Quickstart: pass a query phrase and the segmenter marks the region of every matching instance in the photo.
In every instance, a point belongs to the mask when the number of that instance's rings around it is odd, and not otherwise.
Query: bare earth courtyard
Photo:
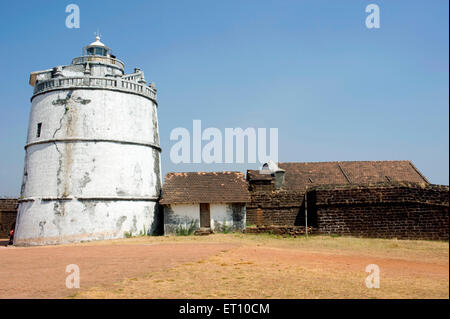
[[[0,298],[449,298],[449,242],[368,239],[341,237],[317,236],[307,238],[284,238],[272,235],[216,234],[210,236],[144,237],[58,246],[32,247],[0,247]],[[80,269],[80,289],[66,289],[66,266],[70,264],[77,264]],[[380,288],[367,288],[364,281],[369,274],[365,270],[368,264],[377,264],[380,269]]]

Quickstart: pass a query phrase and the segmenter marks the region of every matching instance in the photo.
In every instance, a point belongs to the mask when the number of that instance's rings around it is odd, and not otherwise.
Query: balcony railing
[[[105,56],[87,55],[85,56],[77,57],[73,59],[72,64],[82,64],[88,62],[98,62],[111,64],[117,66],[123,70],[124,68],[124,63],[121,61],[117,59],[111,57]]]
[[[148,86],[131,81],[129,81],[119,78],[92,77],[86,76],[88,77],[72,77],[56,78],[42,81],[37,83],[34,88],[34,95],[48,91],[58,89],[81,88],[103,88],[135,93],[142,95],[156,101],[156,93],[153,88]]]

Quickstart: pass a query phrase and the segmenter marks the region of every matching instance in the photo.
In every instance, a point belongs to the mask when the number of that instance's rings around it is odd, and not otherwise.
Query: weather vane
[[[96,33],[95,31],[94,34],[95,36],[99,38],[101,37],[101,35],[98,28],[97,29]]]

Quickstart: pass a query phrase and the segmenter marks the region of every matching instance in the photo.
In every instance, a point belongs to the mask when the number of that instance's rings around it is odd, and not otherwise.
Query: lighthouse
[[[14,239],[14,245],[43,245],[120,238],[130,235],[153,234],[157,231],[159,222],[158,203],[161,185],[160,166],[160,147],[159,143],[156,90],[153,84],[147,84],[142,70],[136,67],[133,73],[125,74],[124,65],[97,36],[94,42],[83,48],[83,55],[73,59],[71,64],[30,73],[30,85],[34,87],[31,103],[23,179]]]

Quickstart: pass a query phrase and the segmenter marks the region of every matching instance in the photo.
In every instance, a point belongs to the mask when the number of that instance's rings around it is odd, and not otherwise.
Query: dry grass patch
[[[240,246],[199,261],[182,264],[164,271],[151,273],[137,280],[125,280],[112,289],[92,288],[78,294],[76,298],[449,298],[448,259],[448,242],[412,241],[315,236],[308,239],[300,238],[282,238],[270,235],[252,235],[230,234],[204,237],[163,237],[130,239],[135,245],[137,242],[159,244],[178,242],[216,242],[239,243]],[[381,289],[368,289],[365,285],[365,266],[371,263],[379,264],[381,271]]]

